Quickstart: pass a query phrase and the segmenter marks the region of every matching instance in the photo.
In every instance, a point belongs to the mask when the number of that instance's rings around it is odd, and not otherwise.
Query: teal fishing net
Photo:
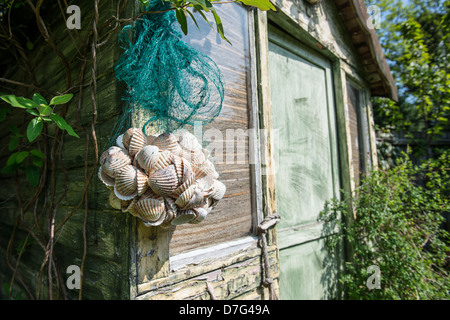
[[[219,68],[212,59],[191,47],[182,39],[182,35],[177,24],[174,10],[159,13],[145,14],[132,25],[125,26],[118,36],[124,50],[115,67],[115,73],[118,80],[122,81],[126,84],[127,90],[123,97],[127,104],[122,116],[115,129],[116,135],[123,133],[130,123],[129,115],[143,110],[148,115],[148,119],[142,129],[145,133],[148,125],[155,122],[164,130],[172,131],[186,125],[191,125],[199,121],[204,125],[214,120],[220,113],[224,96],[224,90]],[[170,8],[170,3],[159,0],[153,0],[145,10],[147,12],[163,11]]]

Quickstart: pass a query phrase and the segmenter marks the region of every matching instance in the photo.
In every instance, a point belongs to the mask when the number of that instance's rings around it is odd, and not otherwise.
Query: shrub
[[[413,166],[407,156],[403,159],[398,161],[395,167],[387,171],[374,171],[365,177],[355,196],[342,201],[333,200],[327,203],[322,214],[324,220],[332,221],[338,212],[342,212],[346,222],[341,222],[341,233],[329,241],[328,245],[333,248],[343,238],[349,252],[343,273],[340,278],[346,296],[350,299],[450,299],[450,287],[448,262],[449,252],[449,232],[442,227],[445,220],[443,215],[450,211],[449,188],[450,153],[445,153],[438,159],[428,161],[418,166]],[[369,289],[365,282],[373,275],[367,268],[374,265],[381,271],[380,288]],[[352,205],[356,218],[347,211],[349,203]]]

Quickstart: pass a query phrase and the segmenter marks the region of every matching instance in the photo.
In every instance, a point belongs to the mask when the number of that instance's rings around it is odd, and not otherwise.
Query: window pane
[[[183,39],[196,49],[212,58],[221,70],[225,91],[225,97],[220,115],[211,123],[202,128],[203,138],[203,146],[211,151],[216,168],[220,175],[219,180],[223,182],[227,189],[225,196],[212,211],[202,223],[194,225],[188,224],[178,226],[174,229],[170,243],[170,255],[172,256],[185,251],[236,239],[247,235],[251,232],[252,224],[251,177],[249,159],[249,146],[247,132],[249,125],[249,100],[250,92],[248,88],[249,54],[248,19],[248,10],[237,4],[233,3],[215,6],[222,20],[226,37],[231,41],[232,46],[225,41],[197,14],[196,18],[200,32],[189,17],[188,35]],[[193,128],[185,128],[193,133]]]

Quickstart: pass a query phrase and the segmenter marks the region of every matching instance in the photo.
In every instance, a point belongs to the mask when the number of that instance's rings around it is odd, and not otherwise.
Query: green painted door
[[[275,176],[277,209],[282,218],[278,228],[278,238],[280,253],[280,287],[282,299],[327,299],[336,297],[338,259],[327,251],[324,239],[337,230],[330,230],[318,219],[326,200],[339,196],[339,179],[335,112],[331,68],[330,62],[302,45],[294,39],[273,28],[269,28],[269,60],[273,124],[275,139],[274,157],[276,168]]]

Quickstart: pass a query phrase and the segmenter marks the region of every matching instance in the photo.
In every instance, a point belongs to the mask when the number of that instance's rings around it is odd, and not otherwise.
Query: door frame
[[[255,11],[256,54],[258,63],[257,68],[257,83],[259,118],[259,124],[262,134],[260,138],[260,156],[262,160],[261,170],[274,171],[274,157],[272,145],[273,137],[273,127],[269,72],[269,24],[274,24],[284,31],[289,30],[288,34],[313,52],[316,52],[328,59],[331,65],[331,81],[332,81],[337,132],[337,148],[340,188],[350,195],[354,189],[352,182],[351,146],[349,121],[346,115],[346,71],[351,70],[356,73],[353,68],[343,61],[333,52],[323,45],[307,31],[300,27],[295,20],[281,10],[276,13]],[[264,217],[277,212],[275,180],[274,175],[261,176],[262,199],[262,212]],[[277,263],[279,267],[279,249],[280,245],[276,228],[268,232],[268,243],[277,247]],[[352,255],[351,248],[344,244],[344,261],[348,261]],[[349,224],[353,219],[353,215],[345,215],[344,223]],[[348,212],[354,212],[351,201],[347,200]],[[342,289],[338,287],[338,294],[342,297]],[[314,231],[319,226],[311,226]],[[316,237],[313,233],[310,237]],[[305,239],[310,236],[305,235]]]

